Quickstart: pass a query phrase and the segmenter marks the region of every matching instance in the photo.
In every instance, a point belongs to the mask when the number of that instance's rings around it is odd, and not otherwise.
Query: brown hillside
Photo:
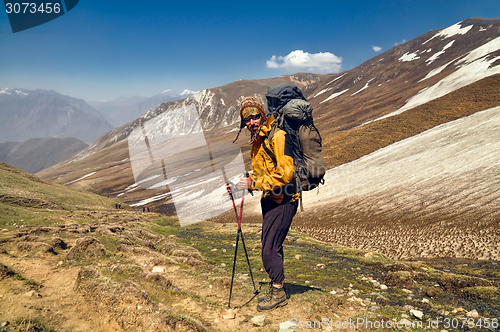
[[[415,135],[441,124],[496,106],[500,105],[500,75],[494,75],[453,92],[445,96],[400,114],[355,128],[336,132],[325,137],[323,142],[327,166],[334,167],[357,159],[379,149],[401,140]]]

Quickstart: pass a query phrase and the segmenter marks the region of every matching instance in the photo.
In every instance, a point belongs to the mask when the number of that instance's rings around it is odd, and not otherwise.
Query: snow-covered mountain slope
[[[444,256],[500,260],[500,232],[499,228],[500,210],[500,107],[496,107],[439,126],[384,148],[350,163],[328,170],[325,183],[319,194],[315,191],[304,193],[304,202],[307,214],[298,215],[296,227],[323,240],[370,250],[376,250],[390,256],[402,258]]]
[[[181,94],[179,94],[169,89],[159,94],[149,97],[141,97],[137,96],[131,97],[121,97],[111,101],[103,102],[88,102],[104,115],[114,127],[117,127],[134,120],[141,116],[145,113],[163,103],[183,99],[188,97],[196,93],[185,89]]]
[[[429,32],[403,44],[396,46],[349,71],[331,76],[330,79],[309,89],[311,101],[315,107],[315,117],[318,121],[320,130],[327,135],[338,130],[343,130],[398,114],[433,100],[486,77],[500,73],[500,19],[491,19],[471,18],[444,29]]]

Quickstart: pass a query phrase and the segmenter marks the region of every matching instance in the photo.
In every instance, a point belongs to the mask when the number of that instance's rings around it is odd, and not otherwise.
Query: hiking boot
[[[287,304],[288,297],[284,289],[285,288],[276,288],[271,285],[271,289],[265,297],[260,297],[257,299],[259,303],[258,302],[257,309],[259,311],[263,311],[272,310],[278,307],[283,306]]]

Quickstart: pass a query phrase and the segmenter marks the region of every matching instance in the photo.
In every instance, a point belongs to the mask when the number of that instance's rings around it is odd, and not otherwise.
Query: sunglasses
[[[261,114],[256,114],[249,116],[245,118],[243,118],[243,122],[246,123],[250,122],[252,120],[256,120],[260,118],[261,118]]]

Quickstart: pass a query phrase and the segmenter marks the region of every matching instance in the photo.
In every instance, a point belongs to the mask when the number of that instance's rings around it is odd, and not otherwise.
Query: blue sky
[[[184,89],[197,90],[219,86],[241,79],[266,78],[303,71],[330,73],[351,69],[399,43],[410,40],[431,30],[444,28],[471,17],[500,18],[500,0],[489,0],[348,1],[197,1],[176,2],[166,1],[149,1],[81,0],[75,8],[59,18],[34,28],[13,34],[6,13],[0,14],[0,87],[12,87],[32,89],[51,89],[63,94],[87,100],[110,100],[123,96],[151,96],[168,89],[181,93]],[[296,61],[307,57],[309,61],[301,65]]]

